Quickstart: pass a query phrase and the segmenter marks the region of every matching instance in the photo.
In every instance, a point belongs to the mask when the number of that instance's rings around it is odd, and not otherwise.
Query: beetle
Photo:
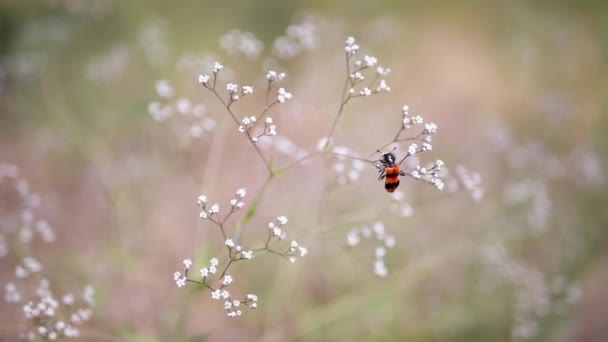
[[[385,190],[391,193],[396,190],[400,183],[399,176],[405,176],[404,172],[400,170],[400,164],[396,164],[396,159],[393,153],[394,150],[383,154],[379,160],[380,164],[379,169],[380,175],[378,179],[381,180],[386,178],[385,183]],[[377,152],[381,153],[380,151]]]

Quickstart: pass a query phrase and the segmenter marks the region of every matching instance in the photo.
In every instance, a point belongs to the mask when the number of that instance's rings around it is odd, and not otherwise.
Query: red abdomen
[[[399,176],[400,171],[400,167],[401,166],[397,165],[394,167],[387,167],[386,170],[386,175],[385,188],[387,191],[392,193],[396,190],[400,183]]]

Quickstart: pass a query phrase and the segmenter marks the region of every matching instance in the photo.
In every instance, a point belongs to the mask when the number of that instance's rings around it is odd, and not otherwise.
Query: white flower
[[[416,154],[418,147],[419,146],[415,143],[411,144],[408,148],[408,154],[412,155]]]
[[[236,196],[241,199],[245,197],[246,195],[246,190],[245,188],[241,188],[236,191]]]
[[[352,247],[356,246],[361,240],[359,233],[356,229],[352,229],[347,235],[347,244]]]
[[[238,90],[239,86],[237,84],[233,83],[228,83],[226,86],[227,90],[231,93],[236,93]]]
[[[221,293],[222,298],[226,299],[226,298],[230,297],[230,293],[226,290],[222,290]]]
[[[376,73],[380,76],[384,76],[384,77],[388,76],[391,72],[392,70],[389,68],[383,68],[382,66],[378,66],[376,70]]]
[[[282,235],[282,230],[280,228],[276,227],[273,230],[273,235],[279,237]]]
[[[243,86],[242,89],[242,93],[245,95],[252,94],[253,92],[253,87],[251,86]]]
[[[279,81],[284,79],[286,76],[286,74],[284,73],[278,73],[274,71],[271,70],[267,72],[266,78],[271,81],[279,80]]]
[[[356,42],[354,38],[353,37],[349,37],[346,39],[345,52],[350,56],[354,55],[357,51],[359,48],[359,46],[354,42]]]
[[[391,90],[391,89],[387,84],[385,80],[381,80],[379,85],[376,90],[378,92],[390,92]]]
[[[412,118],[412,122],[415,124],[422,124],[423,122],[423,117],[419,115],[416,116]]]
[[[294,249],[298,247],[298,245],[297,241],[293,240],[292,241],[290,245],[291,248]]]
[[[207,219],[208,217],[208,215],[204,210],[199,213],[199,217],[202,219]]]
[[[303,257],[307,255],[308,253],[308,252],[307,248],[301,246],[299,247],[300,257]]]
[[[183,276],[179,276],[175,281],[177,286],[180,288],[186,285],[186,280],[187,278]]]
[[[57,331],[61,331],[66,328],[66,326],[65,322],[61,321],[59,321],[55,323],[55,328]]]
[[[366,87],[364,89],[363,87],[363,91],[362,89],[359,94],[362,96],[370,96],[372,93],[370,89]]]
[[[279,88],[277,97],[277,101],[278,101],[281,103],[283,103],[292,98],[292,94],[288,92],[283,88]]]
[[[443,190],[444,186],[445,186],[442,180],[438,178],[433,178],[429,180],[429,183],[433,185],[439,190]]]
[[[68,293],[62,297],[62,302],[66,305],[70,305],[74,304],[75,298],[73,294],[72,293]],[[179,272],[177,272],[176,273],[179,277]],[[174,273],[174,277],[175,279],[175,275]]]
[[[198,82],[201,84],[207,85],[209,81],[210,77],[210,76],[204,73],[202,74],[200,74],[198,78]]]
[[[285,225],[288,221],[287,217],[285,216],[279,216],[278,218],[277,216],[277,220],[281,225]]]
[[[20,265],[18,265],[15,270],[15,275],[18,279],[22,279],[27,277],[29,274],[29,273],[25,268]]]
[[[388,275],[388,271],[382,259],[378,260],[377,259],[374,263],[374,274],[375,274],[380,277],[385,277]]]
[[[349,95],[353,95],[355,94],[355,90],[354,88],[350,88],[348,91]]]
[[[209,214],[212,214],[219,213],[220,209],[219,204],[215,203],[215,205],[214,203],[209,211]]]
[[[437,161],[436,159],[435,165],[439,166],[437,167],[441,167],[445,164],[444,163],[443,161],[438,159]]]
[[[213,258],[210,260],[210,264],[213,266],[218,266],[219,264],[219,262],[217,258]]]
[[[403,114],[405,115],[409,115],[409,107],[408,105],[404,105],[402,108]]]
[[[252,259],[253,257],[253,251],[249,250],[251,251],[243,251],[242,254],[243,258],[248,259]]]
[[[185,267],[186,270],[187,268],[187,270],[191,268],[192,264],[192,263],[191,259],[186,259],[182,261],[184,262],[183,263]]]
[[[212,299],[219,300],[221,296],[221,290],[218,289],[213,291],[212,290],[211,295]]]
[[[217,60],[214,64],[213,71],[216,75],[223,67],[223,65],[219,62]]]
[[[232,239],[226,239],[225,244],[227,246],[231,248],[234,248],[235,245]]]
[[[427,144],[426,142],[422,144],[422,151],[431,151],[432,149],[432,145],[428,143]]]
[[[374,58],[376,57],[366,55],[363,59],[364,59],[365,65],[367,67],[372,67],[377,64],[377,58]]]
[[[234,281],[232,276],[228,275],[225,275],[222,281],[222,284],[225,286],[230,285]]]
[[[296,262],[296,258],[294,257],[289,257],[288,259],[290,263],[294,263]]]
[[[429,123],[425,125],[425,132],[428,134],[432,134],[436,133],[438,126],[434,123]]]
[[[158,80],[155,85],[157,93],[160,97],[164,98],[168,98],[172,97],[174,93],[174,89],[173,88],[168,80]]]
[[[202,277],[204,278],[208,276],[209,274],[209,269],[207,268],[202,268],[200,271]]]
[[[359,72],[358,71],[350,75],[351,80],[353,80],[353,82],[360,82],[364,80],[364,76]]]
[[[29,269],[30,272],[34,273],[38,272],[42,270],[42,264],[41,264],[36,260],[34,258],[28,257],[24,259],[23,262],[26,268]]]
[[[396,242],[395,237],[391,235],[387,235],[384,240],[386,247],[391,248],[393,248],[395,246]]]

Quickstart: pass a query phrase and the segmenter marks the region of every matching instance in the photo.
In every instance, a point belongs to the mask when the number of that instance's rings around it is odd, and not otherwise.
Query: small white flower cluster
[[[54,231],[49,223],[43,219],[37,219],[36,212],[41,204],[41,199],[39,195],[31,190],[29,183],[26,179],[19,176],[19,169],[16,165],[0,163],[0,186],[5,185],[17,193],[18,209],[19,213],[15,219],[19,221],[18,225],[19,229],[15,231],[18,237],[18,241],[23,244],[28,244],[34,239],[37,234],[43,242],[49,243],[54,242],[56,237]],[[7,256],[9,252],[7,240],[4,235],[0,234],[0,258]],[[35,270],[29,269],[28,265],[30,261],[24,264],[25,267],[17,266],[21,269],[15,272],[18,274],[25,274],[20,270],[31,272],[37,272],[35,265],[31,264],[29,266],[33,266]],[[13,232],[6,230],[7,235]]]
[[[389,210],[394,213],[400,216],[405,218],[413,216],[414,212],[412,207],[409,203],[405,201],[405,195],[401,190],[396,190],[391,196],[394,202],[389,206]]]
[[[179,119],[174,124],[178,126],[188,126],[189,136],[193,138],[198,138],[203,136],[205,132],[212,132],[216,126],[215,120],[205,115],[207,110],[203,104],[196,104],[186,97],[177,97],[174,102],[171,102],[175,92],[169,81],[165,80],[156,81],[156,89],[158,94],[162,101],[153,101],[148,104],[148,113],[152,116],[155,121],[164,122],[174,117],[176,113],[179,114]],[[184,129],[180,127],[179,130]]]
[[[276,221],[272,221],[268,223],[268,228],[272,236],[276,237],[280,240],[285,239],[287,234],[283,231],[282,227],[288,222],[288,220],[286,216],[280,216],[278,217],[277,217]]]
[[[355,153],[346,147],[342,146],[336,146],[331,150],[338,160],[333,166],[335,180],[338,185],[346,185],[357,181],[360,177],[361,172],[365,169],[365,163],[361,160],[349,158],[344,156],[357,156]]]
[[[12,304],[25,303],[21,309],[26,318],[32,321],[34,330],[27,332],[24,336],[31,340],[55,340],[65,337],[77,337],[80,333],[74,326],[90,319],[94,303],[91,292],[94,288],[86,286],[82,299],[89,306],[73,311],[73,307],[75,303],[74,294],[66,294],[61,301],[55,299],[47,279],[42,279],[37,287],[32,283],[35,278],[43,272],[43,264],[37,259],[30,256],[25,256],[21,263],[15,266],[15,280],[7,282],[4,287],[4,299],[6,303]],[[48,222],[44,220],[36,219],[36,211],[41,203],[40,195],[32,192],[28,182],[19,176],[19,170],[17,166],[10,164],[0,164],[0,185],[6,184],[13,187],[18,198],[18,210],[19,214],[14,216],[19,222],[20,230],[16,230],[18,237],[8,240],[13,242],[25,244],[30,243],[37,232],[44,242],[55,242],[55,234]],[[9,253],[7,239],[0,234],[0,257],[6,257]],[[15,246],[15,250],[29,250],[32,248]],[[70,317],[69,324],[62,321],[65,317]],[[1,221],[6,217],[13,217],[8,211]],[[15,224],[15,220],[10,224]]]
[[[283,88],[279,88],[277,93],[277,97],[276,98],[279,103],[283,103],[291,99],[292,98],[292,94],[288,92]]]
[[[292,240],[289,246],[286,251],[282,252],[270,249],[269,245],[272,239],[275,238],[278,240],[284,240],[287,236],[284,230],[284,226],[287,224],[288,220],[286,216],[278,216],[275,221],[268,222],[269,235],[265,247],[266,249],[284,257],[291,263],[295,263],[298,257],[303,257],[307,255],[308,251],[306,247],[302,246],[296,241]]]
[[[418,165],[415,170],[411,172],[410,176],[416,179],[424,181],[434,186],[439,190],[443,190],[444,186],[445,186],[444,182],[440,179],[438,175],[442,168],[444,164],[442,160],[437,160],[429,169],[425,168]]]
[[[230,95],[230,103],[238,101],[240,98],[253,93],[253,87],[251,86],[244,86],[240,88],[240,93],[238,84],[232,83],[227,83],[226,88]]]
[[[409,106],[408,105],[404,105],[402,109],[403,113],[403,119],[402,121],[404,130],[405,129],[409,129],[412,125],[417,124],[423,124],[424,120],[422,116],[418,115],[414,116],[415,117],[410,116],[409,110]],[[429,141],[426,142],[430,142],[430,139]]]
[[[184,272],[183,274],[179,271],[174,272],[173,277],[177,287],[184,287],[189,280],[188,275],[189,271],[192,267],[193,264],[191,259],[183,259],[184,268]],[[219,264],[218,258],[212,258],[210,261],[210,266],[200,269],[200,274],[203,279],[203,283],[210,274],[214,274],[217,272],[217,268]]]
[[[484,194],[484,190],[481,186],[481,175],[478,173],[469,171],[464,165],[458,164],[455,169],[455,173],[464,187],[469,193],[472,199],[477,202],[481,200]]]
[[[286,31],[286,35],[276,38],[273,44],[273,51],[279,58],[286,59],[295,57],[304,51],[313,50],[319,45],[319,38],[315,26],[311,23],[306,22],[301,24],[294,24],[289,26]]]
[[[23,265],[17,265],[15,269],[15,276],[19,279],[23,279],[28,277],[32,273],[36,273],[42,271],[42,265],[35,259],[31,257],[28,257],[23,260]]]
[[[257,143],[262,136],[267,136],[271,137],[277,135],[276,130],[276,125],[271,117],[266,117],[264,121],[265,125],[264,130],[260,134],[256,135],[252,134],[251,131],[255,126],[257,122],[256,116],[249,116],[251,117],[246,117],[241,121],[242,125],[239,126],[239,131],[248,134],[251,138],[252,142]]]
[[[246,117],[241,121],[242,125],[240,125],[238,130],[243,133],[247,132],[255,126],[257,122],[257,120],[255,116],[249,116],[251,117]]]
[[[347,61],[348,69],[350,73],[349,78],[349,88],[348,93],[349,97],[370,96],[377,93],[390,92],[391,90],[385,79],[381,78],[389,75],[392,70],[378,65],[378,59],[373,56],[365,55],[362,60],[355,60],[351,71],[350,60],[356,53],[360,49],[353,37],[348,37],[346,40],[345,50],[347,57]],[[364,74],[365,71],[373,68],[376,67],[375,72],[375,77],[367,84],[357,92],[355,86],[362,83],[366,78]],[[377,85],[375,82],[379,80]]]
[[[347,55],[349,58],[356,54],[360,47],[356,43],[356,41],[354,37],[350,36],[346,39],[345,44],[345,51]]]
[[[239,188],[235,193],[235,198],[231,199],[230,203],[234,210],[242,209],[244,206],[244,202],[241,201],[246,195],[247,192],[245,188]]]
[[[212,216],[219,213],[220,211],[220,207],[218,203],[214,203],[210,208],[207,208],[207,204],[208,198],[204,195],[200,195],[197,200],[197,203],[201,211],[200,210],[199,217],[202,219],[212,219]]]
[[[385,265],[384,258],[386,256],[387,248],[393,248],[396,243],[395,237],[392,235],[387,233],[384,224],[381,222],[377,222],[372,225],[372,228],[365,226],[361,228],[357,228],[351,229],[347,235],[347,243],[350,247],[354,247],[360,244],[363,239],[370,239],[375,238],[375,240],[381,242],[381,245],[374,248],[374,252],[373,273],[380,277],[386,277],[388,274],[388,270]]]
[[[216,274],[217,270],[218,265],[219,267],[219,262],[217,258],[211,258],[209,267],[205,267],[200,269],[200,273],[201,277],[205,278],[209,276],[211,274]]]
[[[197,199],[197,204],[200,208],[199,217],[202,219],[209,219],[213,220],[213,215],[219,214],[220,210],[220,205],[217,203],[212,204],[208,209],[208,199],[206,195],[200,195]],[[231,209],[228,215],[229,215],[243,208],[245,204],[242,200],[246,195],[246,188],[239,188],[235,193],[235,198],[231,199],[230,203]]]
[[[249,32],[242,32],[238,30],[232,30],[220,37],[219,41],[221,48],[231,56],[243,55],[250,59],[255,59],[259,57],[263,50],[264,46],[262,42],[256,38],[254,34]]]
[[[230,252],[230,256],[232,260],[241,260],[245,259],[249,260],[253,258],[253,251],[251,250],[244,250],[242,246],[238,245],[236,245],[234,241],[232,239],[228,238],[225,240],[225,244],[228,248]]]
[[[225,275],[221,280],[221,286],[211,292],[211,298],[217,300],[224,299],[224,308],[228,317],[232,318],[242,316],[243,311],[239,308],[243,305],[251,309],[257,308],[257,296],[253,294],[248,294],[244,300],[240,300],[232,299],[230,292],[226,288],[234,282],[234,278],[230,275]]]
[[[70,293],[63,296],[61,301],[56,300],[51,292],[48,280],[43,279],[36,290],[37,299],[29,300],[22,308],[25,317],[34,322],[35,330],[26,334],[29,340],[36,340],[40,338],[47,340],[57,340],[63,338],[71,338],[80,336],[80,332],[76,326],[90,320],[93,314],[92,307],[94,303],[87,292],[92,291],[92,287],[87,286],[83,295],[83,300],[87,306],[77,309],[73,309],[75,302],[74,295]],[[62,319],[62,317],[70,317],[67,322]]]
[[[270,82],[281,81],[286,78],[287,74],[283,72],[279,72],[281,73],[271,70],[269,70],[266,75],[266,79]]]
[[[203,73],[199,74],[198,78],[198,82],[205,87],[209,89],[213,89],[215,86],[215,82],[217,79],[219,73],[224,67],[219,61],[215,61],[212,68],[213,81],[211,83],[211,77],[208,73]]]
[[[289,252],[293,254],[287,259],[292,263],[295,263],[296,259],[296,256],[303,257],[304,257],[308,254],[308,250],[306,247],[300,246],[296,240],[292,240],[290,244],[289,251]]]
[[[262,135],[271,136],[276,136],[276,127],[271,117],[266,117],[265,122],[265,126],[264,131]]]

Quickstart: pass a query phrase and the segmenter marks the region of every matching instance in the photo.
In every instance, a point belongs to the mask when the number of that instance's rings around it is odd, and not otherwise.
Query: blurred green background
[[[83,340],[170,341],[292,340],[457,341],[602,341],[608,339],[607,236],[608,215],[605,174],[608,144],[608,3],[604,1],[184,1],[5,1],[0,4],[0,162],[16,163],[43,199],[42,214],[56,227],[56,243],[32,246],[29,252],[45,262],[46,275],[60,292],[89,282],[96,287],[98,301],[93,321],[82,327]],[[294,229],[289,234],[308,243],[312,255],[294,266],[264,255],[235,270],[239,291],[260,295],[261,308],[235,320],[226,318],[221,306],[205,290],[177,289],[170,276],[187,256],[203,263],[222,249],[218,232],[198,221],[195,199],[201,192],[226,204],[236,189],[245,185],[252,194],[264,180],[264,169],[222,109],[195,84],[199,71],[181,67],[188,56],[213,56],[232,69],[239,84],[252,84],[261,91],[267,65],[277,65],[289,74],[286,86],[295,99],[273,113],[279,131],[310,152],[328,128],[337,107],[343,78],[343,43],[348,35],[356,36],[364,54],[373,54],[394,71],[387,79],[393,91],[348,108],[335,139],[365,156],[392,138],[401,118],[400,108],[404,103],[441,127],[429,160],[443,159],[453,173],[459,163],[481,174],[485,197],[477,204],[465,191],[438,193],[429,187],[404,178],[401,187],[415,215],[403,218],[386,210],[394,204],[377,181],[375,169],[365,170],[361,180],[331,193],[325,221],[315,221],[318,196],[323,191],[324,164],[305,165],[276,180],[252,225],[261,227],[273,217],[287,214]],[[177,93],[205,106],[218,127],[200,139],[190,139],[184,122],[158,123],[148,113],[149,102],[160,100],[153,87],[160,78],[171,81]],[[398,238],[397,246],[387,257],[390,277],[377,279],[367,267],[374,249],[349,249],[345,243],[347,230],[382,220]],[[272,55],[273,42],[293,23],[312,22],[320,42],[317,47],[287,60]],[[262,56],[254,60],[228,54],[220,46],[219,37],[234,29],[253,33],[264,45]],[[29,327],[17,306],[2,304],[0,338],[13,340]],[[19,254],[2,259],[2,284],[13,278],[13,266]],[[254,100],[236,107],[243,116],[259,110],[261,101]],[[265,231],[251,227],[251,248],[264,239]],[[277,155],[278,165],[294,158]]]

